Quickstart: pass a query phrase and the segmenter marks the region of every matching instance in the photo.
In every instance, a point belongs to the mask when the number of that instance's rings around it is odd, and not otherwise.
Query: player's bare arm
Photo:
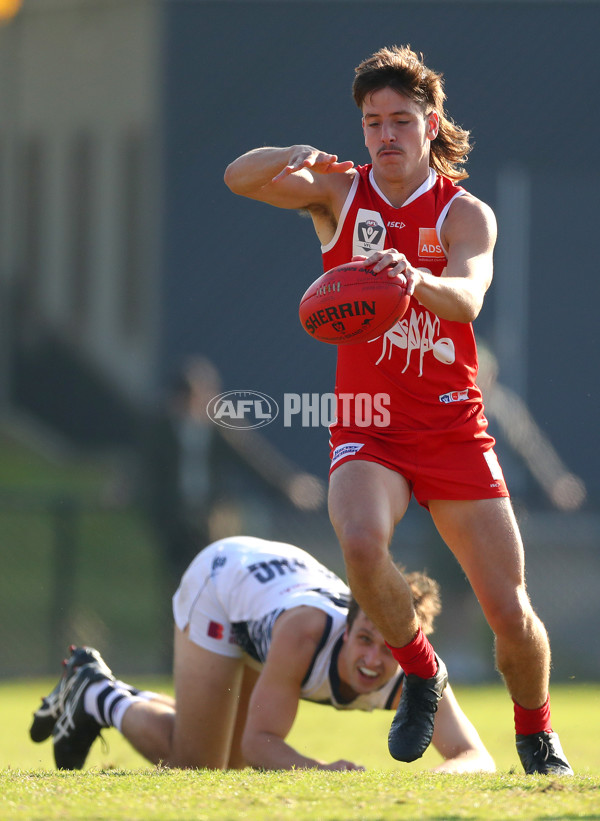
[[[325,204],[332,199],[332,189],[338,184],[330,179],[338,174],[342,175],[354,168],[351,161],[339,162],[336,155],[321,151],[309,145],[295,145],[286,148],[271,147],[257,148],[244,154],[232,162],[225,171],[225,182],[234,193],[284,208],[298,209],[307,208],[313,203]]]
[[[435,721],[432,745],[445,760],[431,770],[435,772],[463,773],[470,772],[494,772],[496,768],[493,759],[485,747],[474,726],[462,710],[450,685],[448,684],[439,703]],[[401,692],[399,692],[392,706],[396,708],[400,700]]]
[[[335,233],[338,217],[352,182],[354,173],[352,161],[339,162],[337,155],[327,153],[308,145],[297,145],[284,148],[268,147],[251,150],[232,162],[226,169],[225,182],[233,193],[282,208],[308,211],[313,219],[315,230],[322,244],[329,242]]]
[[[303,606],[291,610],[281,615],[274,626],[272,640],[267,659],[252,694],[242,744],[243,755],[251,766],[270,769],[313,768],[332,770],[360,769],[356,764],[343,760],[327,763],[300,754],[285,742],[295,720],[300,699],[301,685],[317,648],[326,624],[326,615],[317,609]]]
[[[441,277],[437,277],[412,265],[401,252],[393,248],[372,254],[366,261],[377,273],[386,269],[389,276],[399,276],[405,280],[407,289],[425,307],[441,318],[462,322],[471,322],[478,316],[493,275],[493,250],[496,238],[496,222],[492,210],[480,200],[466,194],[454,201],[443,224],[441,239],[448,253],[448,262]]]
[[[468,772],[494,772],[496,768],[492,758],[486,749],[475,728],[460,707],[451,688],[448,684],[438,707],[432,741],[433,745],[445,760],[434,769],[435,772],[463,773]]]

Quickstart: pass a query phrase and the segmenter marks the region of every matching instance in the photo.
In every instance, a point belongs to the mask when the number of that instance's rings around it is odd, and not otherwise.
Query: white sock
[[[89,685],[84,694],[84,709],[89,714],[102,726],[107,727],[113,726],[120,731],[123,717],[130,704],[149,700],[147,691],[142,697],[126,685],[121,682],[114,682],[107,678]]]

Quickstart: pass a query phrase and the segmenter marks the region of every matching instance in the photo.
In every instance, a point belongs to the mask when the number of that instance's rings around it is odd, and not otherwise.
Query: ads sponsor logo
[[[249,428],[258,428],[269,424],[278,416],[279,407],[276,401],[268,395],[261,392],[249,390],[245,391],[236,390],[222,393],[210,400],[207,406],[207,414],[214,423],[230,429]]]
[[[441,245],[435,228],[419,228],[419,258],[426,259],[432,259],[445,260],[445,255]]]

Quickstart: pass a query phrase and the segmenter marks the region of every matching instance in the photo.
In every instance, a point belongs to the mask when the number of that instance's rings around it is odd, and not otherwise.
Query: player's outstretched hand
[[[353,770],[358,771],[365,771],[365,767],[346,760],[339,760],[328,764],[321,764],[320,769],[328,770],[333,771],[349,771]]]
[[[295,151],[291,154],[288,165],[278,174],[273,178],[273,182],[280,180],[304,168],[309,168],[315,172],[320,174],[337,173],[342,173],[352,169],[355,164],[351,161],[338,162],[338,156],[324,152],[307,145],[300,145],[295,147]]]

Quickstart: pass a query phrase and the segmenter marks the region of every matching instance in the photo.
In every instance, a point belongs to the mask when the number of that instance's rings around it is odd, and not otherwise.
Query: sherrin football
[[[406,311],[410,300],[398,277],[390,278],[385,270],[375,274],[371,268],[366,268],[363,261],[354,261],[332,268],[321,276],[307,289],[300,302],[299,315],[301,323],[307,333],[320,341],[336,345],[362,343],[372,340],[389,330]]]

